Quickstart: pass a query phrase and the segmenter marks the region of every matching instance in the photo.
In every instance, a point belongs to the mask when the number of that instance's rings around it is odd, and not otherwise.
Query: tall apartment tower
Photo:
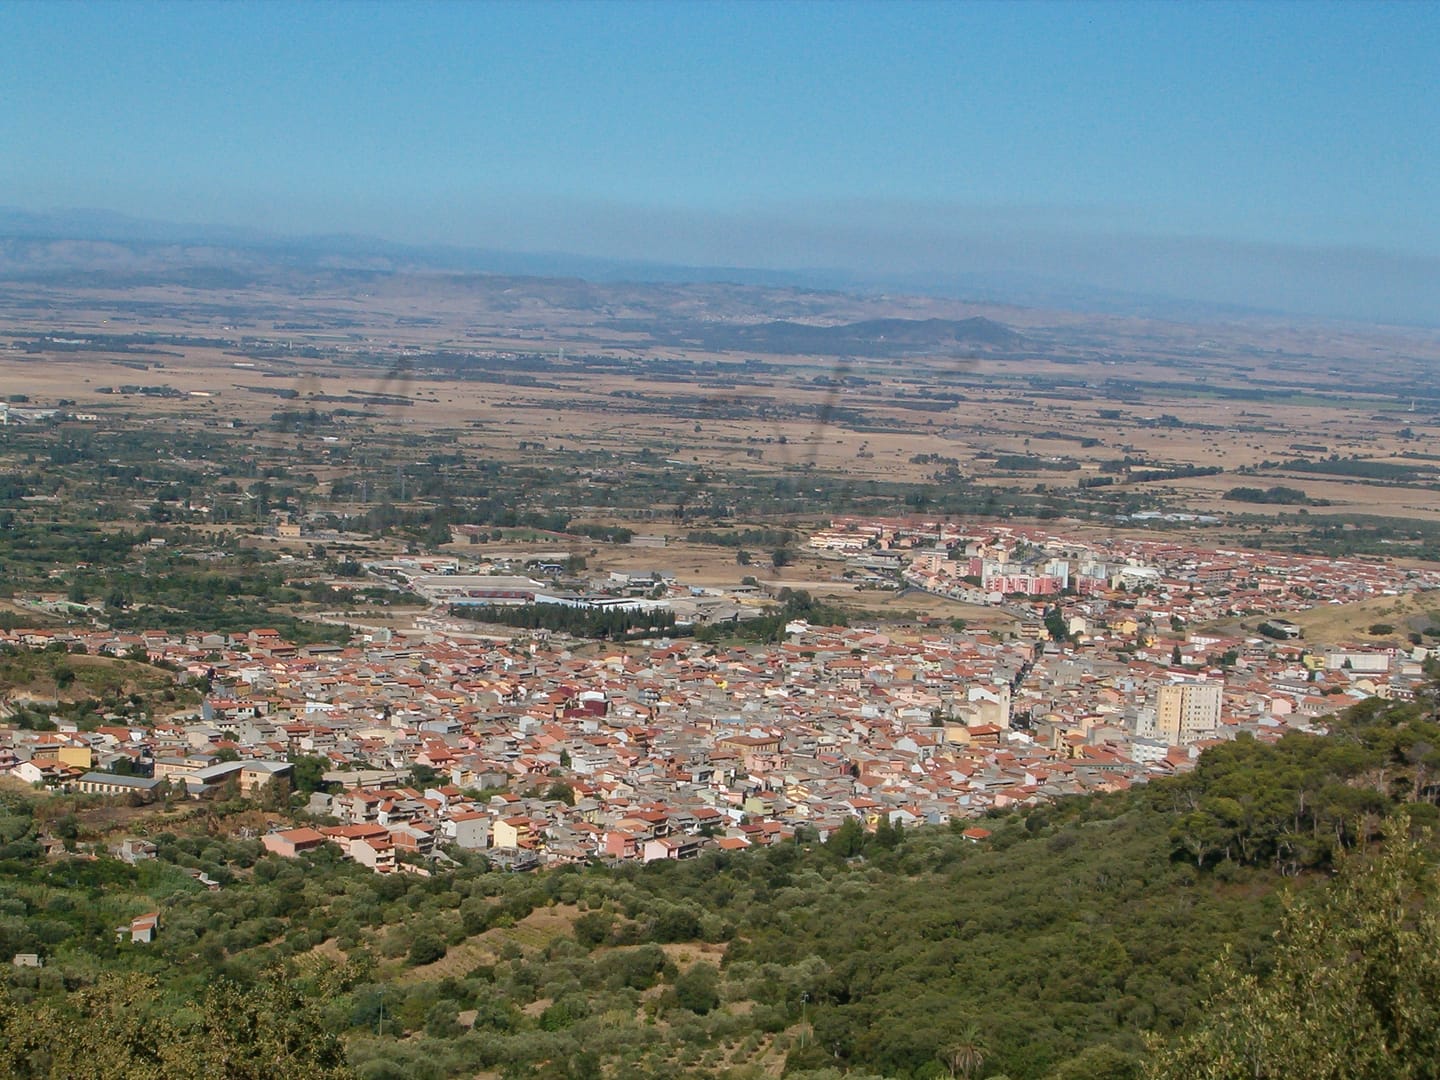
[[[1186,745],[1209,735],[1219,727],[1223,686],[1218,682],[1187,681],[1162,686],[1159,691],[1156,709],[1157,736],[1174,746]]]

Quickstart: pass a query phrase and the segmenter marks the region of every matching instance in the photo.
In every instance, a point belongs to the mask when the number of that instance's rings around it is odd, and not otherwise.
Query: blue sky
[[[394,239],[722,265],[844,268],[901,274],[1008,274],[1282,307],[1425,321],[1440,271],[1440,5],[1429,3],[729,3],[98,3],[12,0],[0,12],[0,204],[29,209],[88,207],[184,222],[248,225],[281,233],[352,232]]]

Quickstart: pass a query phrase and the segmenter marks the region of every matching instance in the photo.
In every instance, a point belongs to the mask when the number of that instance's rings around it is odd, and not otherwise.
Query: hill
[[[1242,740],[1208,751],[1195,773],[1109,796],[1081,798],[991,817],[978,843],[956,826],[905,831],[847,825],[823,844],[810,837],[742,854],[711,852],[692,862],[567,868],[529,875],[498,874],[473,855],[451,873],[378,877],[325,851],[295,862],[265,855],[258,841],[223,832],[242,804],[215,806],[205,835],[154,834],[160,859],[138,865],[40,856],[36,838],[59,829],[56,800],[0,794],[0,955],[38,951],[47,967],[11,970],[0,1005],[0,1066],[17,1076],[81,1075],[28,1065],[14,1056],[31,1043],[14,1037],[33,1013],[81,1034],[116,1021],[91,989],[103,970],[179,1045],[202,1038],[215,1017],[243,1011],[258,1042],[298,1031],[323,1065],[339,1040],[357,1077],[663,1077],[1002,1076],[1025,1078],[1236,1076],[1431,1076],[1426,1040],[1440,1021],[1436,906],[1431,853],[1406,836],[1437,817],[1440,725],[1429,705],[1368,703],[1336,719],[1331,737],[1291,735],[1272,746]],[[1296,1020],[1296,984],[1320,1016],[1341,1007],[1357,1026],[1334,1070],[1295,1070],[1296,1053],[1315,1060],[1327,1035]],[[151,946],[117,945],[113,926],[158,908],[162,930]],[[1252,1067],[1272,1043],[1289,1055],[1290,1069]],[[185,870],[201,869],[223,887],[208,893]],[[1387,977],[1393,956],[1404,957],[1404,981]],[[1226,1046],[1250,1055],[1227,1072]],[[143,1075],[112,1057],[110,1075]],[[96,840],[71,822],[72,846]]]
[[[8,645],[0,647],[0,719],[34,729],[54,729],[56,718],[75,721],[83,730],[91,730],[107,716],[118,717],[147,713],[166,714],[201,702],[197,689],[178,683],[176,673],[147,663],[142,645],[134,659],[69,653],[60,644],[41,650],[19,649]]]

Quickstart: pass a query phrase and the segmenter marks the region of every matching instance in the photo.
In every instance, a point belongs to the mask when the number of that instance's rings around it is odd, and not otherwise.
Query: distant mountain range
[[[131,251],[136,269],[181,269],[220,265],[232,267],[275,261],[292,268],[455,271],[558,278],[579,278],[602,282],[728,282],[776,287],[854,288],[858,283],[854,275],[832,270],[787,271],[736,267],[703,267],[558,253],[507,251],[475,247],[404,244],[373,237],[344,234],[284,236],[253,229],[216,225],[193,225],[140,219],[106,211],[70,210],[41,213],[0,206],[0,276],[28,276],[28,271],[92,270],[96,253],[73,245],[78,242],[108,244]],[[118,253],[111,251],[102,263],[114,262]]]
[[[245,227],[187,224],[143,219],[103,210],[58,210],[45,213],[0,206],[0,279],[66,278],[78,274],[93,282],[99,274],[115,285],[131,284],[139,274],[147,284],[181,274],[194,283],[212,279],[208,273],[196,279],[195,271],[226,271],[225,281],[264,280],[278,270],[361,270],[375,272],[435,271],[578,279],[601,283],[727,283],[775,288],[804,288],[859,293],[902,293],[975,302],[1197,321],[1267,314],[1259,309],[1140,294],[1014,272],[977,273],[867,272],[822,267],[788,270],[727,266],[699,266],[549,252],[516,252],[478,247],[404,244],[373,237],[344,234],[285,236]],[[787,337],[783,326],[766,331],[751,327],[752,334]],[[974,330],[962,330],[960,340],[977,341]]]

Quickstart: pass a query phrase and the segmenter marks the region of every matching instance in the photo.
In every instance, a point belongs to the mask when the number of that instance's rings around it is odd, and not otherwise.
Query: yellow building
[[[1219,727],[1223,688],[1219,682],[1190,681],[1162,686],[1159,691],[1156,712],[1156,724],[1159,736],[1168,744],[1174,746],[1189,744],[1212,733]]]
[[[92,754],[91,748],[87,746],[63,746],[58,749],[57,760],[62,765],[88,770],[93,767]]]

